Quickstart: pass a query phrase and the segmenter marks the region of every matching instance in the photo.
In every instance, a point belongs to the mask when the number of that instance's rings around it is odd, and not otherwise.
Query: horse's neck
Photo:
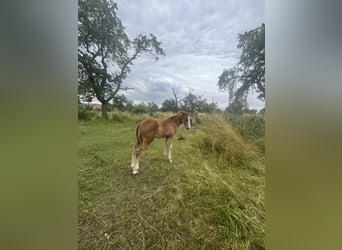
[[[176,124],[176,126],[179,126],[180,125],[182,121],[181,117],[177,116],[179,115],[175,115],[173,116],[168,118],[165,120],[169,120]]]

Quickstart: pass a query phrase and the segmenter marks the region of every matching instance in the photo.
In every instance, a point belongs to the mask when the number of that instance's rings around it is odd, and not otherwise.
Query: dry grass
[[[256,151],[252,144],[248,144],[233,128],[232,125],[228,124],[225,120],[221,115],[210,115],[212,116],[207,116],[202,119],[202,125],[197,137],[198,143],[204,152],[205,153],[215,153],[219,157],[224,159],[229,165],[238,166],[247,166],[251,163],[255,162],[259,157],[256,153]]]

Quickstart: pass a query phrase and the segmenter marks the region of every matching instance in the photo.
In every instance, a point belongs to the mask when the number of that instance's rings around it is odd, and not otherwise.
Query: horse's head
[[[192,123],[191,117],[189,113],[187,112],[182,111],[180,112],[182,117],[182,122],[186,129],[191,129]]]

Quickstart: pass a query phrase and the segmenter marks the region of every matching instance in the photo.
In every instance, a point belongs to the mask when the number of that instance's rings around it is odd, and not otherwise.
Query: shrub
[[[115,111],[113,112],[109,112],[109,121],[116,123],[123,123],[132,124],[133,127],[141,121],[145,116],[143,115],[138,114],[134,114],[126,112],[119,111]]]
[[[246,143],[244,139],[235,131],[231,125],[226,122],[222,116],[218,115],[210,115],[202,118],[202,125],[198,133],[198,144],[200,148],[204,153],[209,152],[216,153],[218,157],[221,157],[233,166],[237,166],[248,165],[249,162],[254,161],[257,157],[257,152],[253,146]]]
[[[96,117],[96,113],[92,111],[84,110],[79,110],[78,113],[78,120],[88,121],[94,119]]]
[[[111,120],[117,122],[123,122],[124,121],[123,117],[116,113],[112,113]]]
[[[93,110],[89,105],[85,104],[78,104],[78,120],[89,121],[89,120],[100,119],[101,117],[101,111],[99,110]]]
[[[263,116],[259,114],[250,114],[236,115],[226,114],[224,117],[227,122],[232,125],[233,128],[246,140],[250,142],[252,142],[259,139],[260,138],[264,137],[265,133],[265,122]]]

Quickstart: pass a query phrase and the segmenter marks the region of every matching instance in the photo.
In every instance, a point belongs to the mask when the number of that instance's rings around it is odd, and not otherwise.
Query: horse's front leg
[[[166,139],[165,137],[165,144],[164,155],[167,156],[168,154],[168,138],[169,140],[168,136]]]
[[[168,140],[168,144],[167,142],[168,148],[168,158],[170,162],[171,164],[172,162],[172,154],[171,156],[172,152],[173,141],[173,137],[169,137]]]

